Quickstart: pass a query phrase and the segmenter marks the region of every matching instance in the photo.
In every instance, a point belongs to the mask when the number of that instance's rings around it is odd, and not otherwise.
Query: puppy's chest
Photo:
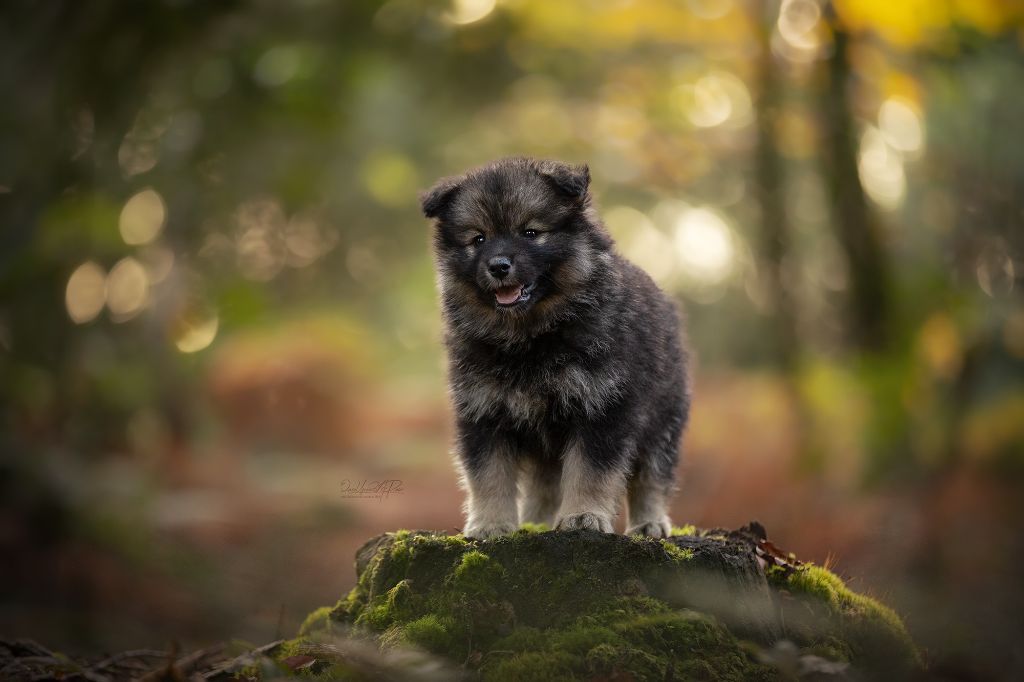
[[[495,417],[516,423],[538,425],[546,421],[557,421],[598,414],[620,395],[620,378],[611,363],[593,363],[573,353],[555,353],[545,355],[477,358],[462,365],[452,376],[453,396],[460,416],[472,419]]]

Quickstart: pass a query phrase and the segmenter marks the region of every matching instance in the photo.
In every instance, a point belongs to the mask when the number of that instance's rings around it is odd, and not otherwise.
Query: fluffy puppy
[[[672,491],[681,437],[690,411],[686,363],[676,308],[647,275],[614,251],[613,241],[591,206],[588,167],[522,158],[503,159],[456,177],[444,179],[421,197],[424,215],[434,220],[433,240],[446,337],[450,390],[457,422],[457,457],[467,494],[465,536],[483,539],[515,531],[522,522],[546,523],[558,529],[590,529],[611,533],[621,497],[628,497],[628,532],[663,538],[671,532],[666,508]]]

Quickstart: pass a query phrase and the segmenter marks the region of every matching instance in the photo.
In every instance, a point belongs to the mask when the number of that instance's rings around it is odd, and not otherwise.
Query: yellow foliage
[[[959,332],[952,320],[948,315],[940,313],[934,315],[927,320],[920,331],[918,341],[919,354],[934,374],[944,379],[952,379],[960,369],[963,357],[963,350]]]
[[[687,4],[668,0],[650,0],[628,3],[596,2],[552,2],[548,0],[524,0],[514,7],[523,24],[525,34],[530,40],[551,45],[571,46],[576,49],[614,49],[628,47],[638,43],[650,43],[684,45],[730,43],[745,39],[752,35],[748,16],[733,4],[723,15],[710,19],[695,15]]]
[[[420,183],[416,168],[407,157],[397,152],[379,151],[371,155],[363,164],[362,175],[364,183],[371,196],[381,204],[400,208],[412,200]]]
[[[912,47],[928,42],[954,26],[964,26],[993,36],[1014,27],[1019,27],[1024,20],[1024,3],[1004,0],[904,0],[897,2],[890,0],[833,0],[836,10],[842,24],[852,31],[874,31],[890,43],[902,47]]]
[[[834,0],[834,6],[842,24],[853,31],[874,31],[893,44],[908,47],[918,44],[924,41],[931,32],[948,27],[951,22],[950,4],[942,0],[904,0],[896,3],[891,0]]]
[[[953,12],[956,20],[989,35],[994,35],[1002,32],[1013,26],[1020,26],[1024,19],[1024,4],[1017,0],[953,0]]]
[[[978,460],[987,460],[1016,448],[1019,453],[1020,444],[1024,442],[1024,395],[1016,392],[982,407],[973,410],[964,421],[960,437],[962,450],[968,457]]]
[[[920,109],[923,98],[919,81],[912,76],[906,73],[897,71],[887,71],[882,84],[882,91],[888,97],[896,97],[914,103]]]

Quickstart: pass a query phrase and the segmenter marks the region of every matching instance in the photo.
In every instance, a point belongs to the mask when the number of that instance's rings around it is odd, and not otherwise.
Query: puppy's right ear
[[[421,206],[424,214],[427,218],[436,218],[450,204],[461,184],[462,178],[444,178],[437,183],[434,187],[420,195]]]
[[[580,201],[586,201],[590,180],[590,173],[587,165],[571,165],[560,162],[547,160],[540,162],[538,169],[541,175],[547,178],[552,182],[559,192],[567,196]]]

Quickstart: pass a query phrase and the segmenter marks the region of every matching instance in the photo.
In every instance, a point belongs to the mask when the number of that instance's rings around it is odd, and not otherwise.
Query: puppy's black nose
[[[506,256],[496,256],[488,259],[488,269],[491,275],[498,279],[502,279],[508,275],[511,269],[512,265],[511,259]]]

